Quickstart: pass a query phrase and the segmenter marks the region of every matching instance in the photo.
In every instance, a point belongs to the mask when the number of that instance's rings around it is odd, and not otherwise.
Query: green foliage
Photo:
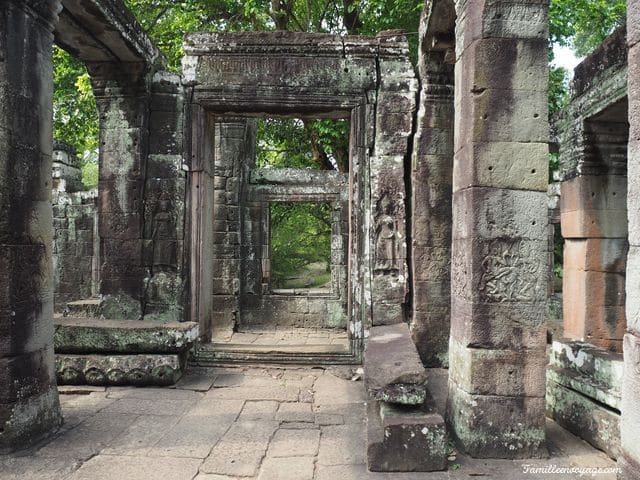
[[[331,205],[327,203],[273,203],[270,208],[271,246],[271,274],[274,287],[282,288],[289,279],[300,274],[304,267],[314,263],[321,263],[329,269],[331,250]],[[316,283],[327,283],[326,275],[322,275]],[[314,283],[306,286],[316,286]]]
[[[256,165],[261,168],[285,168],[320,169],[327,170],[337,168],[343,172],[348,171],[348,155],[349,121],[342,119],[305,120],[289,118],[266,117],[258,119],[257,138]]]
[[[83,64],[58,47],[54,47],[53,54],[54,67],[53,122],[54,138],[64,141],[74,146],[82,161],[83,181],[84,185],[89,188],[97,185],[98,115],[88,72]]]
[[[625,21],[626,7],[626,0],[551,0],[550,7],[550,32],[551,42],[573,47],[578,56],[586,56],[594,49],[610,34]]]

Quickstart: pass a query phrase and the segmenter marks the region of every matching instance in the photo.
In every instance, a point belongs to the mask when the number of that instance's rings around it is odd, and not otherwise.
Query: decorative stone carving
[[[401,240],[398,227],[398,204],[391,194],[385,192],[377,203],[377,215],[374,229],[376,238],[375,245],[375,266],[374,271],[377,273],[398,275],[400,268],[400,244]]]

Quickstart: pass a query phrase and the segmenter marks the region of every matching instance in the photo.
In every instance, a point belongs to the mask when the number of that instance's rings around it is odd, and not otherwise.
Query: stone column
[[[373,325],[387,325],[406,321],[407,273],[406,208],[405,165],[408,155],[416,103],[417,80],[408,58],[408,44],[404,35],[396,31],[379,33],[379,86],[376,109],[375,148],[370,161],[369,181],[371,194],[370,205],[370,248],[372,264],[371,294]]]
[[[507,2],[484,0],[457,0],[455,97],[456,125],[453,180],[452,293],[449,387],[447,415],[451,430],[462,449],[476,458],[521,458],[539,456],[545,445],[545,398],[546,330],[544,312],[547,290],[547,210],[548,142],[547,71],[548,2],[544,0],[514,0]]]
[[[147,275],[143,258],[143,201],[148,143],[148,118],[149,102],[145,82],[145,66],[141,63],[97,63],[88,65],[100,117],[99,170],[99,195],[98,210],[101,245],[100,293],[103,297],[101,313],[105,318],[120,319],[139,319],[143,316],[144,280]]]
[[[24,447],[60,425],[61,420],[54,368],[53,337],[52,207],[51,202],[52,134],[52,58],[53,30],[60,7],[59,1],[17,0],[3,2],[0,11],[0,212],[0,296],[0,453]]]
[[[454,120],[454,33],[455,13],[452,1],[426,2],[421,21],[419,63],[421,86],[416,130],[413,143],[411,178],[412,191],[411,240],[413,311],[411,325],[412,336],[424,364],[429,367],[439,367],[448,365],[448,347],[450,328],[450,280],[453,152]]]
[[[627,23],[628,33],[628,85],[629,119],[630,125],[628,151],[628,193],[629,251],[627,261],[626,289],[627,293],[626,303],[627,331],[624,337],[623,349],[625,366],[623,382],[621,411],[622,415],[620,424],[622,455],[617,461],[622,472],[617,476],[621,480],[631,480],[640,478],[640,443],[637,438],[640,427],[640,293],[640,218],[640,211],[637,206],[640,196],[640,4],[636,2],[629,2]]]

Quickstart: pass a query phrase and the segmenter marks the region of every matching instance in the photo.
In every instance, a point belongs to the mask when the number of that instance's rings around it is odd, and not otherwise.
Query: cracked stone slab
[[[371,398],[381,401],[407,405],[422,405],[426,398],[426,373],[415,345],[412,340],[408,325],[404,323],[399,323],[391,325],[381,326],[371,328],[365,352],[364,364],[365,372],[365,386]]]

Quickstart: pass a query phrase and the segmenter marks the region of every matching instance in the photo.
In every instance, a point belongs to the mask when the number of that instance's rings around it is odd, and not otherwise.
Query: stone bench
[[[364,380],[369,399],[367,413],[367,464],[370,471],[391,472],[420,472],[446,470],[448,452],[446,426],[442,415],[437,412],[432,398],[427,389],[427,379],[425,371],[407,325],[403,323],[371,328],[364,356]]]
[[[620,431],[619,427],[623,365],[622,355],[610,352],[586,343],[567,340],[553,341],[547,373],[547,414],[560,425],[615,459],[620,455]]]
[[[63,317],[54,319],[54,347],[56,355],[56,368],[58,384],[119,385],[169,385],[175,383],[182,375],[185,369],[188,353],[199,335],[199,326],[194,322],[177,323],[163,323],[136,321],[103,320],[96,318],[77,318]]]

